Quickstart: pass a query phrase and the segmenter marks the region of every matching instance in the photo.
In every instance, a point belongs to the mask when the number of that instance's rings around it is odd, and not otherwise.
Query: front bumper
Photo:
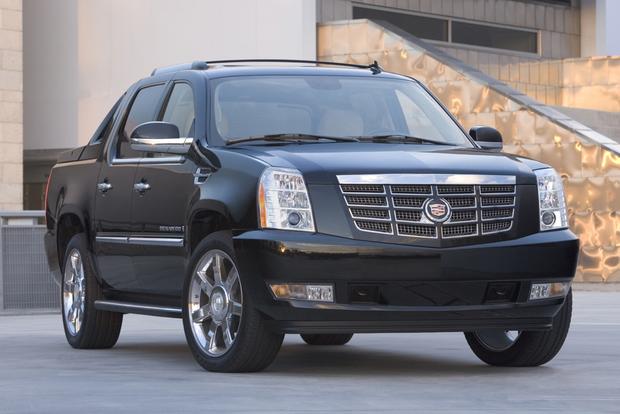
[[[466,331],[488,328],[520,330],[548,329],[564,298],[528,301],[530,286],[533,281],[569,281],[574,277],[580,241],[568,230],[543,232],[512,240],[448,248],[431,248],[354,240],[327,235],[273,230],[258,230],[239,234],[234,237],[234,247],[245,286],[253,292],[252,299],[273,330],[290,333]],[[335,303],[275,300],[268,289],[268,283],[332,283],[335,288]],[[359,300],[359,288],[372,291],[371,300]],[[508,294],[499,298],[494,295],[497,286],[508,287]]]

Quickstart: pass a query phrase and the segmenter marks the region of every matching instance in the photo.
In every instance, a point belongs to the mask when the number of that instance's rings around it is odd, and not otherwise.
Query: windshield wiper
[[[358,142],[359,139],[352,137],[338,137],[318,135],[297,133],[281,133],[277,134],[272,134],[246,137],[227,141],[226,145],[231,145],[239,143],[257,141],[291,141],[295,142],[306,141],[310,141],[329,140],[339,142]]]
[[[455,145],[445,142],[443,142],[430,139],[400,134],[385,134],[387,135],[364,136],[358,137],[362,141],[385,142],[396,142],[428,144],[445,145]]]

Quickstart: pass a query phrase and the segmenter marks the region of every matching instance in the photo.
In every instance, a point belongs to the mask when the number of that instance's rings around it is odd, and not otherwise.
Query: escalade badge
[[[424,210],[425,214],[429,220],[440,223],[448,220],[451,214],[451,210],[449,205],[447,201],[438,197],[427,199],[424,204]]]

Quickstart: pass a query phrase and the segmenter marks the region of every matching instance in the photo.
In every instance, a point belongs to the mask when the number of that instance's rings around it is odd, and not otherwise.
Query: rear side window
[[[137,126],[145,122],[154,121],[157,115],[156,113],[165,85],[162,84],[143,88],[138,92],[133,101],[123,127],[119,135],[117,145],[117,158],[138,158],[142,156],[141,152],[133,151],[130,147],[129,139],[132,132]]]
[[[171,123],[177,126],[181,137],[194,137],[194,127],[195,115],[193,93],[191,86],[185,83],[176,83],[168,100],[162,121]]]
[[[95,132],[90,141],[89,145],[104,143],[107,139],[118,114],[118,110],[121,101],[124,95],[119,98],[103,120]]]

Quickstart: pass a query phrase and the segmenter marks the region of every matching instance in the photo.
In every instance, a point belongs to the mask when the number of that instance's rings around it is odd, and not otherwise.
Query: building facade
[[[22,0],[0,1],[0,210],[21,210],[23,203],[22,189],[23,127],[22,119],[23,109],[22,81],[23,77],[22,62]]]
[[[117,98],[133,81],[148,74],[155,67],[198,59],[244,57],[314,58],[316,54],[316,23],[363,18],[391,23],[416,36],[435,45],[456,58],[549,104],[562,104],[562,85],[550,83],[536,86],[534,77],[520,77],[524,65],[595,55],[620,53],[620,36],[616,36],[613,16],[620,16],[619,2],[611,0],[248,0],[218,1],[183,0],[172,3],[165,0],[106,1],[86,0],[67,0],[59,3],[34,0],[24,0],[24,101],[23,156],[21,148],[21,113],[15,107],[21,86],[21,37],[13,24],[5,42],[14,42],[3,63],[10,93],[3,93],[8,135],[4,157],[11,160],[1,171],[3,208],[41,209],[47,173],[60,152],[86,143],[99,121]],[[21,7],[21,0],[3,2],[8,7]],[[23,159],[23,182],[15,172]],[[54,62],[43,70],[41,62]]]
[[[246,57],[279,57],[314,59],[316,51],[316,6],[314,0],[181,0],[172,2],[168,0],[64,0],[60,2],[24,0],[24,110],[25,117],[24,140],[24,208],[41,210],[47,174],[60,152],[85,144],[111,106],[132,83],[149,75],[154,68],[194,60],[220,59]]]

